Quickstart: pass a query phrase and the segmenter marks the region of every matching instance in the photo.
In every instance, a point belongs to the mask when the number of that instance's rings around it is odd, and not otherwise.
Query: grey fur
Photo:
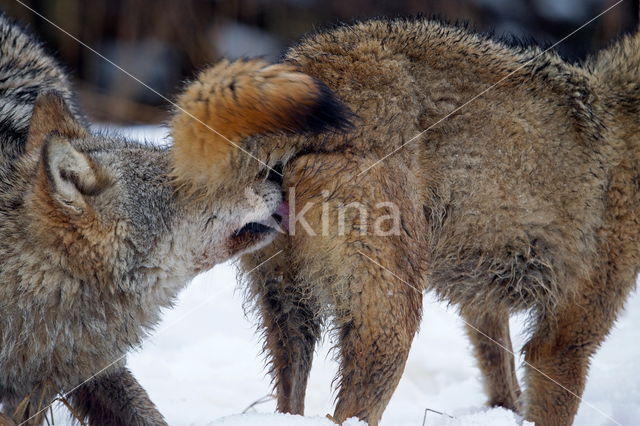
[[[234,233],[248,222],[268,220],[281,199],[279,186],[258,176],[240,192],[214,201],[181,195],[169,177],[168,149],[132,142],[118,136],[90,134],[73,103],[67,76],[41,45],[7,18],[0,15],[0,399],[6,414],[31,425],[42,424],[44,413],[40,412],[55,396],[81,386],[68,397],[78,414],[97,424],[121,425],[166,424],[122,360],[87,383],[83,382],[140,343],[158,321],[163,307],[170,307],[177,294],[193,276],[241,252],[266,244],[275,234],[269,231],[244,245],[232,244]],[[36,99],[39,112],[32,113]],[[53,116],[40,116],[51,110]]]

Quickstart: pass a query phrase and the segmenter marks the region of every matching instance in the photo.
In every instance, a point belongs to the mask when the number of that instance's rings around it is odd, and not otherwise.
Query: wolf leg
[[[547,318],[540,320],[535,333],[525,347],[525,359],[527,363],[527,394],[525,400],[524,415],[527,420],[534,421],[537,426],[560,426],[571,425],[578,409],[585,386],[590,357],[594,354],[610,330],[629,290],[633,287],[633,274],[629,274],[629,279],[615,283],[604,277],[585,284],[578,295],[561,306],[556,313]]]
[[[491,406],[501,406],[519,413],[518,400],[521,392],[518,383],[515,370],[515,363],[509,329],[509,320],[507,312],[492,312],[486,311],[480,314],[467,312],[461,313],[467,324],[467,332],[474,347],[474,353],[483,376],[485,388],[489,397],[487,404]]]
[[[366,270],[367,276],[360,274],[356,278],[363,284],[348,295],[353,309],[339,316],[350,319],[341,325],[339,330],[341,363],[338,400],[334,416],[336,422],[342,422],[351,417],[357,417],[365,421],[370,425],[377,425],[402,375],[411,344],[420,322],[422,299],[422,293],[415,290],[413,285],[405,284],[407,277],[400,281],[384,269],[370,263],[362,266],[359,270]]]
[[[315,346],[320,334],[319,309],[314,297],[297,281],[293,275],[289,256],[286,250],[256,269],[256,273],[250,276],[251,285],[261,317],[265,338],[264,348],[269,358],[277,396],[277,409],[281,412],[304,415],[304,404],[307,382],[312,363]],[[275,254],[281,247],[276,243],[259,253],[246,256],[243,261],[245,268],[250,270]]]
[[[333,420],[341,422],[350,417],[358,417],[372,425],[377,424],[401,377],[411,344],[420,322],[424,281],[425,224],[422,198],[414,175],[402,172],[406,167],[397,159],[390,160],[389,167],[397,171],[392,177],[382,168],[361,176],[358,172],[371,164],[368,160],[344,153],[326,154],[302,155],[285,168],[284,188],[295,188],[295,197],[290,189],[288,200],[291,206],[295,200],[296,218],[290,237],[292,263],[297,273],[325,306],[329,306],[335,322],[341,361],[338,397]]]
[[[71,405],[78,411],[74,414],[86,419],[90,425],[95,426],[161,426],[167,424],[145,391],[133,376],[127,368],[123,367],[117,371],[100,376],[81,386],[70,395]]]

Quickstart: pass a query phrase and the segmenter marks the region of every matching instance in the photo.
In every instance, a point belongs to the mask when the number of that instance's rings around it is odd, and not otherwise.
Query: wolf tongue
[[[287,203],[286,202],[282,202],[277,208],[273,214],[277,215],[281,217],[280,227],[286,232],[290,231],[289,230],[289,207]]]

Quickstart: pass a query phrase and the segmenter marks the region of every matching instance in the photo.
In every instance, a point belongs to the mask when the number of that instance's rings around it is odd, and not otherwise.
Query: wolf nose
[[[274,212],[272,216],[284,231],[287,232],[289,231],[289,207],[286,202],[282,202],[277,208]]]

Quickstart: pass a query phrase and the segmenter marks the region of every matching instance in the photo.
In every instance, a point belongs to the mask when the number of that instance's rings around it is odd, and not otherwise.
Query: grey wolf
[[[325,323],[335,332],[340,363],[335,421],[340,422],[353,416],[377,425],[401,375],[421,317],[422,290],[429,290],[458,308],[466,322],[486,387],[489,405],[510,408],[539,425],[570,425],[574,419],[585,384],[590,359],[606,337],[634,285],[640,263],[640,146],[638,116],[640,109],[640,35],[629,35],[581,64],[571,64],[536,47],[513,47],[466,29],[421,19],[413,20],[374,20],[313,34],[288,51],[280,65],[322,82],[356,115],[351,131],[306,135],[302,132],[248,136],[237,132],[234,141],[272,167],[282,166],[283,186],[295,190],[296,205],[312,204],[304,219],[317,229],[323,225],[323,206],[329,205],[329,223],[335,223],[341,207],[355,201],[371,208],[382,199],[399,205],[400,234],[382,237],[365,232],[359,215],[347,213],[346,232],[309,233],[293,222],[291,235],[281,235],[263,250],[242,256],[246,272],[282,250],[282,254],[247,276],[263,332],[281,412],[302,414],[307,380],[315,346]],[[220,122],[219,93],[234,93],[233,69],[223,63],[217,72],[203,73],[193,87],[217,87],[198,98],[195,91],[181,100],[181,106],[216,126]],[[526,388],[522,393],[515,375],[508,322],[511,312],[529,312],[531,333],[525,346]],[[214,173],[211,181],[198,183],[212,191],[235,183],[239,175],[255,175],[261,166],[235,151],[224,154],[225,164],[233,164],[221,182]],[[208,134],[202,133],[201,144],[220,144]],[[488,92],[460,110],[459,106],[491,87]],[[374,168],[369,167],[399,147],[403,147]],[[176,142],[188,131],[178,125]],[[219,79],[223,68],[232,74]]]

